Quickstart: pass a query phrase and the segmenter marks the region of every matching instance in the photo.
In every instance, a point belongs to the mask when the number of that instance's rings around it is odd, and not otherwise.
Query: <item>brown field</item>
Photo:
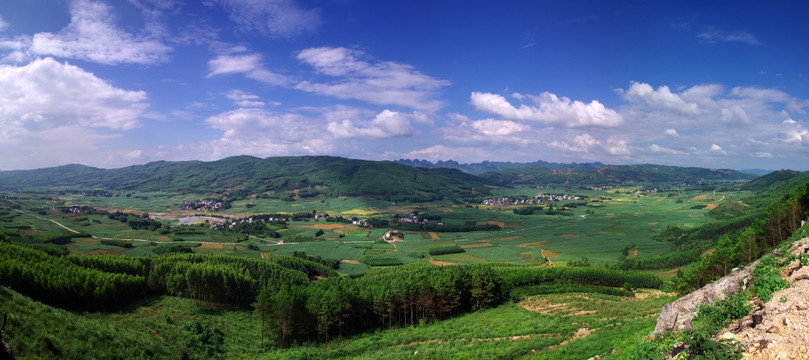
[[[648,225],[651,226],[656,226],[660,223],[658,222],[649,222]]]
[[[495,221],[487,221],[487,224],[492,225],[497,225],[502,228],[505,228],[506,226],[507,225],[503,222]]]
[[[706,210],[710,210],[714,209],[719,205],[715,204],[707,204],[704,209]]]
[[[557,236],[568,239],[577,238],[581,236],[577,234],[561,234]]]
[[[556,252],[551,250],[541,249],[542,256],[546,258],[560,257],[561,256],[560,254]]]
[[[484,243],[469,244],[459,245],[460,247],[464,249],[471,248],[478,248],[489,247],[493,246],[492,244],[483,242]]]
[[[439,239],[439,237],[437,233],[433,232],[429,232],[428,235],[429,235],[431,239]]]
[[[704,195],[699,195],[692,198],[692,200],[696,201],[700,201],[710,199],[711,197],[712,196]]]
[[[496,238],[486,240],[488,241],[504,241],[521,239],[523,237],[518,235],[517,235],[513,235],[511,236]]]
[[[201,245],[200,243],[200,248],[213,249],[223,249],[223,245],[222,244],[218,244],[202,243]]]
[[[452,265],[458,265],[459,263],[445,261],[441,261],[435,260],[432,258],[428,258],[428,260],[431,264],[439,266]]]
[[[543,241],[536,241],[534,242],[529,242],[523,243],[516,245],[517,247],[534,248],[540,248],[546,243]]]
[[[688,217],[692,218],[701,217],[704,215],[700,214],[689,214]]]
[[[359,264],[361,263],[357,260],[347,259],[342,259],[341,262],[353,264]]]
[[[659,276],[664,277],[668,277],[675,276],[677,273],[679,269],[673,269],[671,270],[670,270],[660,273]]]
[[[295,225],[295,227],[306,228],[322,229],[331,230],[349,228],[354,229],[358,228],[354,225],[349,225],[334,223],[315,223],[317,224]]]

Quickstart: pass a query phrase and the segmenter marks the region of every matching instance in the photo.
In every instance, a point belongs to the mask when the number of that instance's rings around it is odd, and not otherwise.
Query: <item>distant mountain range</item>
[[[598,185],[632,183],[695,182],[717,180],[748,180],[756,177],[733,170],[655,165],[605,165],[600,163],[564,164],[539,161],[533,163],[485,162],[473,164],[461,164],[454,161],[447,161],[434,164],[424,160],[370,161],[324,156],[275,157],[262,159],[250,156],[235,156],[211,162],[193,161],[173,162],[161,161],[115,169],[100,169],[76,164],[35,170],[0,171],[0,190],[15,190],[37,188],[71,188],[134,191],[164,191],[229,196],[234,199],[252,195],[290,199],[300,197],[362,196],[393,201],[425,201],[476,197],[488,195],[492,187],[525,184],[561,184]]]

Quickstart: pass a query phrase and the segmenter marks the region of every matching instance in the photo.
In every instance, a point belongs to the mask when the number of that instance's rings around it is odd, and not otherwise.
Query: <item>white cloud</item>
[[[209,61],[208,64],[210,70],[208,74],[209,77],[217,75],[240,73],[247,73],[261,68],[261,56],[257,54],[248,54],[246,55],[221,55]]]
[[[716,144],[712,144],[709,151],[712,153],[724,155],[728,154],[727,153],[722,147]]]
[[[668,128],[670,129],[665,129],[665,132],[664,132],[666,136],[674,138],[679,137],[679,133],[674,129]]]
[[[297,54],[297,59],[303,63],[312,66],[317,73],[338,78],[333,82],[300,81],[295,87],[300,90],[331,96],[341,99],[356,99],[382,105],[397,105],[432,112],[444,106],[441,101],[434,99],[436,92],[443,87],[449,85],[448,81],[436,79],[421,73],[411,66],[388,61],[369,62],[362,59],[363,52],[340,47],[338,48],[323,47],[304,49]]]
[[[650,84],[636,82],[632,82],[629,89],[625,91],[621,90],[618,91],[629,101],[633,103],[643,104],[652,109],[673,110],[685,114],[694,115],[699,113],[699,108],[697,104],[693,102],[686,102],[680,95],[672,93],[667,85],[661,86],[655,91]]]
[[[615,111],[607,108],[599,102],[594,100],[588,104],[578,101],[574,101],[565,97],[559,98],[555,94],[544,92],[537,96],[518,94],[513,95],[517,100],[525,98],[532,100],[537,106],[529,106],[521,103],[519,108],[515,107],[499,94],[473,92],[470,97],[471,104],[481,111],[498,115],[508,120],[537,121],[553,126],[566,128],[587,127],[617,127],[624,123],[622,116]]]
[[[234,101],[235,104],[241,107],[262,107],[266,104],[260,100],[261,98],[259,96],[247,93],[241,90],[231,90],[225,94],[226,97]]]
[[[548,146],[568,152],[585,154],[589,154],[593,148],[602,145],[600,141],[594,138],[588,133],[576,135],[571,139],[567,141],[553,140]]]
[[[323,132],[315,121],[297,114],[277,114],[256,108],[248,108],[230,111],[212,116],[204,121],[213,128],[223,131],[223,135],[213,143],[213,153],[216,158],[230,155],[251,154],[262,156],[300,154],[328,153],[332,149],[328,141],[324,141],[321,136]]]
[[[143,153],[141,149],[137,149],[129,152],[124,155],[123,157],[130,160],[135,160],[140,159],[143,157]]]
[[[738,42],[756,46],[761,45],[760,41],[752,34],[744,31],[726,32],[710,28],[696,35],[701,41],[709,43],[722,42]]]
[[[530,130],[529,126],[512,121],[504,120],[485,119],[472,122],[470,126],[485,136],[504,136],[521,133]]]
[[[258,54],[243,54],[239,55],[220,55],[215,58],[208,61],[209,70],[208,77],[231,74],[243,74],[247,77],[256,80],[273,85],[282,86],[288,86],[290,81],[286,76],[272,72],[264,68],[261,61],[262,57]]]
[[[53,166],[72,163],[112,164],[122,156],[110,147],[113,140],[121,136],[120,132],[139,126],[139,119],[145,115],[148,106],[146,92],[124,90],[113,86],[76,66],[61,63],[49,58],[34,61],[24,66],[0,65],[0,151],[3,155],[0,161],[0,168],[9,169],[29,168],[33,166]]]
[[[44,32],[35,34],[32,41],[30,51],[34,54],[86,60],[109,65],[126,63],[151,64],[167,61],[171,48],[163,44],[151,34],[143,36],[134,35],[118,29],[114,23],[113,9],[109,5],[88,0],[76,0],[71,7],[71,22],[67,27],[57,34]]]
[[[374,119],[369,122],[361,122],[355,126],[357,122],[351,119],[345,119],[339,122],[329,122],[327,126],[329,132],[337,138],[388,138],[412,135],[415,131],[412,126],[408,115],[392,111],[386,109],[377,115]]]
[[[322,22],[319,9],[306,9],[302,7],[294,0],[216,0],[223,5],[229,13],[232,21],[237,24],[243,32],[248,33],[255,31],[262,34],[274,37],[290,38],[317,30]]]
[[[652,144],[647,148],[654,153],[665,153],[675,155],[680,154],[683,152],[674,149],[663,147],[660,146],[656,144]]]
[[[59,63],[50,58],[45,58],[20,67],[10,66],[0,66],[0,123],[4,134],[22,129],[34,130],[69,125],[75,125],[123,130],[131,129],[138,126],[138,119],[148,106],[146,93],[141,91],[130,91],[116,88],[91,74],[75,66]]]
[[[3,18],[4,17],[0,16],[0,32],[6,31],[4,30],[7,29],[9,25]]]

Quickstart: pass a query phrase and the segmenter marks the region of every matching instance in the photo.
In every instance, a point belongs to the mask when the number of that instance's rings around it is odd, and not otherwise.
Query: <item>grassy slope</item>
[[[287,350],[269,349],[262,351],[259,346],[259,325],[250,311],[207,307],[189,300],[167,296],[145,300],[116,313],[90,313],[78,314],[53,308],[31,300],[0,286],[0,312],[10,314],[6,338],[19,359],[82,358],[127,359],[132,358],[179,358],[185,353],[192,358],[208,358],[201,350],[189,345],[192,335],[182,327],[188,321],[197,321],[206,327],[215,327],[224,333],[224,343],[213,353],[212,358],[241,358],[396,359],[411,358],[415,352],[426,358],[490,358],[585,359],[598,354],[604,357],[619,355],[624,344],[636,342],[654,327],[656,314],[664,303],[672,300],[670,296],[626,298],[597,294],[560,294],[531,296],[517,304],[509,302],[497,308],[482,310],[440,322],[414,327],[391,329],[333,341],[327,345],[310,344]],[[575,338],[580,328],[596,330],[585,337]],[[520,305],[554,309],[546,312],[529,311]],[[267,340],[272,342],[272,333]]]

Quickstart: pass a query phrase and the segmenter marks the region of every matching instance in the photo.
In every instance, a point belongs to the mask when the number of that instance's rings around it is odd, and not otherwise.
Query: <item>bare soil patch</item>
[[[578,234],[560,234],[559,237],[566,238],[566,239],[577,238],[581,236]]]
[[[658,222],[649,222],[648,225],[651,226],[656,226],[660,223]]]
[[[719,206],[716,204],[707,204],[704,209],[709,210],[715,209],[715,208]]]
[[[223,245],[222,244],[218,244],[202,243],[201,245],[200,243],[200,248],[215,249],[223,249]]]
[[[428,235],[429,235],[431,239],[439,239],[439,237],[437,233],[433,232],[429,232]]]
[[[489,239],[489,241],[504,241],[521,239],[523,237],[518,235],[517,235],[514,235],[510,236],[497,238]]]
[[[446,261],[439,261],[432,258],[428,258],[428,260],[431,264],[439,266],[452,265],[458,265],[459,263],[452,262]]]
[[[546,258],[560,257],[561,255],[558,253],[554,251],[545,249],[541,249],[542,256]]]
[[[481,248],[494,246],[492,244],[488,243],[477,243],[475,244],[468,244],[460,245],[458,246],[464,249],[471,248]]]
[[[503,222],[495,221],[487,221],[487,224],[492,225],[497,225],[502,228],[505,228],[506,226],[507,225]]]
[[[711,196],[705,195],[699,195],[692,198],[693,201],[701,201],[709,199],[711,199]]]
[[[523,243],[516,245],[517,247],[536,248],[540,248],[546,243],[543,241],[534,241],[536,242],[531,242]]]
[[[353,264],[359,264],[361,263],[357,260],[347,259],[342,259],[341,262]]]
[[[315,223],[317,224],[312,224],[296,225],[296,227],[306,228],[323,229],[329,230],[342,229],[347,227],[346,225],[334,223]]]
[[[675,276],[677,273],[678,269],[673,269],[671,270],[670,270],[660,273],[659,276],[669,277],[670,276]]]

